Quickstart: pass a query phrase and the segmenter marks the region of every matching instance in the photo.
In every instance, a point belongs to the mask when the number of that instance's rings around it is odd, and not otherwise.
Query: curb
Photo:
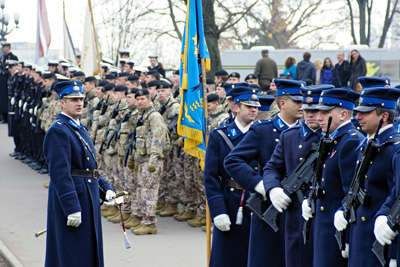
[[[0,239],[0,252],[1,254],[11,266],[16,267],[24,267],[6,246]]]

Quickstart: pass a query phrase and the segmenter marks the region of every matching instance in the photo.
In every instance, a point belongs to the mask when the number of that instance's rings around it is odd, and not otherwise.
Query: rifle
[[[123,166],[126,167],[127,165],[127,161],[129,156],[133,154],[132,153],[135,147],[136,141],[136,129],[144,124],[143,113],[141,117],[136,124],[134,129],[129,133],[128,138],[129,141],[128,146],[123,159]]]
[[[300,204],[304,198],[303,192],[308,189],[314,176],[314,168],[318,157],[318,153],[317,144],[313,143],[310,150],[304,158],[297,166],[293,172],[285,179],[281,183],[284,193],[290,197],[294,194],[297,194]],[[268,208],[264,213],[262,219],[264,221],[276,232],[280,229],[279,228],[276,223],[277,218],[279,211],[271,204]]]
[[[399,195],[391,208],[388,213],[387,219],[387,223],[390,228],[394,231],[395,231],[399,228],[400,218],[400,195]],[[373,244],[372,252],[376,255],[382,266],[386,266],[388,258],[387,252],[388,244],[382,245],[376,240]]]
[[[106,144],[106,148],[108,149],[112,140],[116,141],[119,139],[120,135],[120,131],[122,123],[128,121],[131,116],[131,111],[124,115],[124,117],[118,119],[117,122],[117,123],[113,131],[113,133],[108,139]]]
[[[100,100],[96,106],[89,110],[88,126],[87,124],[88,129],[90,129],[93,123],[93,122],[94,111],[100,110],[100,108],[101,108],[103,104],[103,100]]]
[[[100,115],[104,115],[109,105],[108,100],[109,102],[109,95],[108,95],[105,103],[102,103],[102,110]],[[98,131],[101,127],[100,125],[97,125],[95,134],[93,140],[94,145],[95,143]]]
[[[358,166],[349,189],[343,201],[343,207],[344,217],[351,223],[356,223],[356,210],[359,205],[364,205],[367,198],[366,191],[364,188],[365,177],[370,165],[375,157],[379,153],[380,144],[378,140],[378,133],[383,123],[383,119],[380,119],[379,125],[375,134],[374,138],[368,141],[366,148],[361,160],[357,162]],[[345,244],[346,228],[342,231],[336,230],[335,237],[338,243],[340,250],[345,250]]]
[[[170,118],[169,117],[170,121],[167,126],[167,127],[170,133],[174,135],[177,135],[177,125],[179,117],[179,114],[176,114]]]
[[[261,219],[263,219],[263,215],[264,211],[268,208],[267,206],[268,202],[266,201],[264,201],[263,196],[257,192],[252,192],[254,193],[251,193],[245,204],[245,206],[255,214],[255,215]]]
[[[114,109],[112,113],[106,129],[105,134],[104,140],[108,140],[107,139],[110,129],[109,125],[110,125],[111,120],[115,118],[118,114],[119,110],[119,106],[121,101],[119,101],[117,105]],[[103,147],[105,142],[103,141],[101,144],[101,145],[99,149],[99,153],[101,154],[103,150]]]
[[[312,178],[310,191],[308,199],[308,204],[311,208],[313,216],[315,215],[316,209],[316,202],[317,198],[321,198],[323,194],[322,188],[320,188],[319,183],[321,179],[323,168],[324,163],[327,156],[330,151],[332,141],[333,141],[329,134],[330,127],[332,122],[332,117],[329,117],[328,122],[327,129],[325,134],[320,140],[318,151],[318,157],[315,165],[315,169],[313,178]],[[311,228],[311,217],[309,220],[304,222],[302,234],[303,234],[304,244],[309,243],[309,239]]]

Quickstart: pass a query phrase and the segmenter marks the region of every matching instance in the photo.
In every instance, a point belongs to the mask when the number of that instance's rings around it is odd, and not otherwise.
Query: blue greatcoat
[[[112,189],[108,182],[100,176],[96,179],[89,177],[81,177],[71,176],[71,169],[86,170],[96,170],[96,164],[90,152],[73,131],[65,122],[78,131],[81,136],[89,144],[94,154],[94,146],[85,127],[78,126],[67,116],[59,114],[56,121],[47,132],[44,142],[44,152],[50,171],[50,183],[48,197],[48,205],[46,257],[45,266],[67,266],[104,266],[103,257],[103,246],[100,207],[99,186],[105,191]],[[82,222],[79,227],[67,226],[67,216],[80,210],[82,214]]]
[[[337,242],[335,238],[334,215],[337,210],[341,205],[343,199],[348,190],[355,172],[355,167],[357,159],[357,154],[356,149],[363,138],[363,135],[359,133],[351,122],[340,125],[342,126],[332,133],[333,143],[330,152],[325,161],[323,168],[321,182],[321,187],[324,191],[323,197],[316,202],[316,213],[314,221],[314,244],[313,263],[315,267],[331,267],[347,266],[347,259],[343,258],[339,249]]]
[[[389,143],[381,147],[379,152],[373,160],[373,164],[368,169],[364,183],[364,188],[368,196],[364,205],[358,205],[356,212],[356,222],[350,226],[350,230],[349,266],[361,266],[370,267],[381,266],[378,260],[371,250],[375,237],[373,232],[374,224],[374,218],[376,213],[380,208],[394,186],[393,179],[394,175],[392,162],[392,158],[395,152],[399,150],[400,146],[400,142],[387,142],[395,138],[400,138],[400,134],[392,126],[383,132],[379,134],[378,138],[381,145],[386,142]],[[366,146],[367,142],[366,137],[359,147],[359,157]]]
[[[225,266],[234,267],[241,267],[247,265],[250,224],[250,211],[247,209],[243,209],[243,220],[242,225],[236,225],[236,218],[243,190],[221,184],[221,179],[230,180],[231,178],[227,173],[223,165],[224,160],[231,150],[218,132],[216,130],[221,130],[230,140],[235,147],[243,138],[246,135],[240,131],[235,122],[230,124],[220,127],[211,132],[206,155],[206,160],[204,174],[206,194],[211,215],[212,218],[222,214],[228,214],[231,222],[230,231],[221,231],[214,226],[212,247],[210,263],[209,267],[221,267]],[[250,194],[245,189],[244,204]],[[253,167],[257,166],[255,160],[252,165]]]
[[[289,127],[277,116],[272,119],[259,121],[253,124],[247,134],[243,139],[228,156],[225,160],[225,168],[230,176],[243,187],[248,190],[253,191],[255,187],[262,179],[262,169],[258,172],[248,164],[253,160],[256,160],[261,168],[267,163],[271,156],[277,143],[279,142],[281,132]],[[275,233],[272,228],[253,214],[251,222],[248,267],[263,266],[285,266],[284,253],[284,242],[283,231]],[[280,215],[280,228],[283,229],[284,225],[284,218]]]
[[[281,187],[281,180],[290,175],[305,156],[311,148],[313,143],[318,144],[321,136],[321,130],[315,131],[311,130],[305,123],[291,128],[283,132],[280,137],[280,141],[275,148],[271,158],[265,166],[263,172],[263,179],[266,192],[275,187]],[[296,194],[291,197],[292,201],[286,212],[285,239],[285,251],[286,267],[308,266],[312,267],[312,244],[304,245],[302,233],[304,222],[301,213],[301,205]]]

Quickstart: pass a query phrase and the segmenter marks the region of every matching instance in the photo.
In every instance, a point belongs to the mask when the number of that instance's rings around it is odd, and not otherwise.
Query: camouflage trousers
[[[196,180],[196,174],[195,176],[196,170],[196,158],[185,153],[184,156],[184,177],[185,193],[183,196],[183,207],[184,211],[193,212],[197,212],[198,207],[198,203],[197,199],[198,191],[196,188],[197,187]]]
[[[123,173],[125,188],[123,189],[129,193],[129,195],[127,203],[122,206],[123,210],[123,212],[128,213],[132,213],[132,217],[134,215],[132,211],[138,211],[139,209],[137,194],[136,190],[137,188],[137,176],[135,170],[128,167],[124,167],[123,169]]]
[[[167,202],[174,204],[179,202],[184,204],[184,196],[186,193],[184,171],[184,153],[182,148],[178,146],[174,146],[171,155],[171,170],[168,177],[168,191],[169,193],[166,199]]]
[[[103,170],[105,174],[105,176],[107,180],[114,189],[115,186],[115,182],[113,178],[112,171],[112,167],[111,158],[113,158],[109,155],[103,150],[102,154],[103,156]]]
[[[195,163],[193,167],[194,176],[196,193],[195,198],[196,203],[198,204],[197,211],[197,216],[205,217],[206,215],[206,198],[204,180],[204,173],[201,169],[200,164],[200,159],[196,158],[195,159]]]
[[[120,174],[118,166],[119,164],[119,158],[118,154],[115,154],[110,156],[110,174],[114,183],[114,187],[115,192],[119,192],[124,190],[124,183],[123,178]]]
[[[137,178],[137,183],[136,194],[138,201],[138,210],[132,210],[132,214],[138,217],[142,217],[142,225],[149,225],[156,224],[156,209],[158,197],[159,185],[159,179],[161,174],[163,170],[163,161],[159,160],[156,164],[156,169],[153,173],[148,171],[148,162],[146,161],[138,164]]]
[[[97,143],[99,144],[95,144],[94,147],[96,155],[97,161],[97,167],[99,171],[100,175],[108,181],[105,171],[104,172],[103,154],[98,153],[99,149],[101,144]]]

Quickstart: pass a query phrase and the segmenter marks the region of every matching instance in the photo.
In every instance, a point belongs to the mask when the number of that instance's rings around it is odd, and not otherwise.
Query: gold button
[[[324,182],[324,178],[322,178],[322,182]]]
[[[88,179],[88,182],[91,183],[91,179]]]
[[[87,150],[87,147],[84,148]]]
[[[364,221],[367,219],[364,217],[362,217],[361,220]]]
[[[324,168],[327,166],[324,164],[323,167]]]
[[[369,178],[367,177],[369,176],[365,175],[365,179]]]
[[[275,139],[276,142],[279,142],[279,139]]]
[[[324,211],[324,207],[321,206],[320,210],[321,208],[321,211]]]
[[[374,163],[371,161],[370,164],[371,165]]]
[[[231,176],[231,180],[235,180],[232,178]]]
[[[87,158],[88,162],[90,160],[88,156]]]
[[[322,193],[325,194],[326,192],[327,191],[323,190]]]
[[[89,171],[89,168],[87,168],[86,171]]]
[[[302,147],[302,145],[299,145],[300,150]]]
[[[304,158],[299,158],[299,161],[302,161],[303,159]]]
[[[361,147],[360,149],[362,152],[363,148],[363,147]]]
[[[258,167],[256,167],[253,169],[257,171],[258,169]]]
[[[275,129],[272,130],[275,132],[277,132],[277,130]]]
[[[230,191],[234,191],[234,188],[231,188]]]
[[[335,139],[334,144],[337,144],[337,141]]]

